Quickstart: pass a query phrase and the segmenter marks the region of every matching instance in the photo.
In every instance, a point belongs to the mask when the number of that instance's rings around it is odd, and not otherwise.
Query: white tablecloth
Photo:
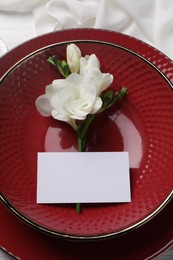
[[[56,30],[71,28],[91,27],[96,28],[102,28],[120,32],[136,37],[154,46],[173,60],[173,1],[169,0],[28,0],[0,0],[0,37],[5,43],[9,50],[19,44],[27,40],[42,34]],[[0,259],[5,260],[11,258],[0,251]],[[0,55],[4,50],[4,46],[0,47]]]

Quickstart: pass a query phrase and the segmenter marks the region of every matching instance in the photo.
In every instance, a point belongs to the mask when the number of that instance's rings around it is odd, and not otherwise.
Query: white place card
[[[44,152],[38,154],[37,191],[37,203],[78,203],[113,202],[130,202],[131,200],[129,169],[129,159],[128,152]]]

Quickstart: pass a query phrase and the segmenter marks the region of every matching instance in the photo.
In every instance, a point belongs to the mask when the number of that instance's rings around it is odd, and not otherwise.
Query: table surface
[[[9,50],[25,41],[34,37],[36,37],[36,33],[34,25],[31,21],[32,21],[32,14],[20,14],[14,18],[14,14],[7,15],[0,12],[0,39],[2,39],[5,43],[8,49]],[[158,260],[172,260],[173,258],[173,248],[171,248],[156,258]],[[14,259],[11,257],[1,250],[0,251],[0,260],[7,260]]]

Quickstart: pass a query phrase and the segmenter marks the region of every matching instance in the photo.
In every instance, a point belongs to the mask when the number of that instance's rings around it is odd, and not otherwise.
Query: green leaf
[[[51,58],[50,56],[47,61],[53,65],[58,68],[60,66],[60,62],[54,54]]]
[[[62,60],[63,61],[58,60],[56,56],[54,54],[51,58],[50,56],[47,61],[51,64],[55,66],[63,76],[65,78],[67,78],[69,75],[70,74],[69,67],[66,61]]]
[[[110,99],[111,100],[112,99],[114,94],[113,90],[108,90],[110,91],[106,91],[104,95],[104,99],[106,97]]]
[[[101,98],[103,103],[101,109],[96,113],[100,113],[104,111],[108,108],[112,106],[113,105],[127,94],[127,89],[124,87],[122,87],[120,92],[116,91],[118,92],[113,92],[113,90],[108,91],[101,95]]]
[[[61,68],[63,72],[63,75],[66,79],[68,77],[70,73],[69,68],[69,67],[66,61],[62,60],[61,63]]]

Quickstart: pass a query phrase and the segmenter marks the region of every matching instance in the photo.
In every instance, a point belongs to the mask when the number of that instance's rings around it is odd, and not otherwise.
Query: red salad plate
[[[173,72],[173,63],[168,58],[158,51],[144,43],[128,36],[104,30],[86,29],[78,29],[76,30],[66,30],[42,36],[23,44],[10,52],[1,59],[0,64],[1,68],[0,107],[0,183],[1,199],[12,212],[29,225],[48,234],[71,239],[96,239],[119,235],[142,225],[159,213],[173,196],[173,166],[172,162],[173,146],[173,94],[172,90]],[[60,60],[65,58],[66,46],[72,42],[79,46],[83,55],[95,53],[100,60],[102,72],[108,72],[114,75],[114,81],[111,88],[118,91],[124,85],[128,90],[128,96],[115,107],[97,117],[91,126],[88,136],[87,151],[128,151],[130,160],[130,170],[132,201],[128,203],[98,204],[82,204],[82,214],[77,214],[73,205],[37,204],[36,199],[37,169],[37,152],[77,151],[76,139],[72,128],[64,123],[53,119],[40,116],[35,107],[35,101],[38,96],[44,93],[46,85],[50,84],[55,78],[60,78],[59,74],[47,61],[48,57],[55,54]]]

